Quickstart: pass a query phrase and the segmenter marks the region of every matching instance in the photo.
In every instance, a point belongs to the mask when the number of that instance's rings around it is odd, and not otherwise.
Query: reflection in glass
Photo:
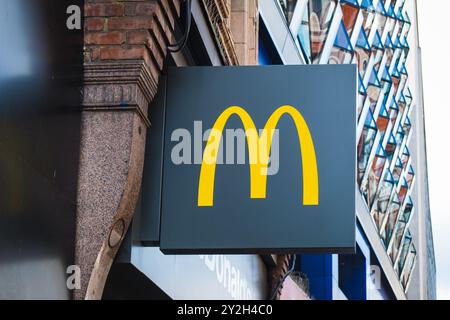
[[[331,51],[328,63],[331,64],[341,64],[348,63],[351,61],[353,54],[353,49],[343,21],[341,21],[334,43],[333,47]]]
[[[307,7],[305,11],[304,11],[302,20],[300,25],[299,28],[297,36],[302,52],[307,59],[307,61],[311,61],[311,52],[310,39],[309,18],[309,10]]]
[[[366,181],[362,187],[361,185],[361,190],[368,206],[372,207],[378,187],[379,183],[386,161],[386,156],[385,152],[383,148],[380,144],[376,155],[373,160],[369,170],[368,177]]]
[[[387,169],[385,175],[384,179],[380,187],[377,198],[376,198],[374,207],[372,211],[372,216],[376,226],[379,232],[380,230],[386,214],[389,202],[394,185],[394,181],[391,173],[389,169]]]
[[[375,138],[377,133],[377,129],[376,124],[373,118],[372,112],[369,110],[363,130],[358,145],[358,150],[357,154],[358,162],[358,171],[357,176],[358,184],[360,185],[365,172],[366,168]]]
[[[397,193],[394,191],[393,197],[389,206],[385,225],[383,231],[382,229],[381,237],[385,246],[385,248],[388,248],[389,243],[393,234],[393,231],[398,218],[399,213],[401,204],[400,203]]]
[[[358,68],[360,77],[364,77],[366,71],[370,56],[371,51],[367,36],[363,28],[361,28],[356,44],[354,53],[355,55],[356,61]]]
[[[333,0],[317,0],[313,1],[308,1],[310,17],[309,19],[310,25],[311,53],[312,62],[317,63],[323,48],[336,7],[337,2]]]
[[[391,162],[397,146],[397,142],[396,142],[395,138],[392,133],[391,133],[385,149],[387,158],[388,161]]]
[[[345,2],[341,1],[341,7],[343,14],[343,23],[347,32],[347,34],[351,37],[353,33],[353,29],[355,25],[356,20],[358,16],[359,10],[357,2]]]
[[[397,184],[400,178],[402,170],[403,170],[403,166],[400,158],[398,156],[397,158],[394,169],[393,170],[393,177],[396,184]]]
[[[289,25],[290,24],[295,8],[297,1],[298,0],[279,0],[281,6],[285,15],[287,21]]]
[[[400,276],[403,269],[405,265],[406,258],[409,251],[412,240],[411,234],[409,230],[408,229],[402,243],[399,256],[397,262],[394,267],[395,270],[399,276]]]
[[[404,288],[405,289],[407,288],[412,270],[414,269],[416,257],[416,251],[414,245],[415,244],[411,244],[411,248],[407,255],[406,260],[404,267],[404,269],[402,272],[401,281]]]

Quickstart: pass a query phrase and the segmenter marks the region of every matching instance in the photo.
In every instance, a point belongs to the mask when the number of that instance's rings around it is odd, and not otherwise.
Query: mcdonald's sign
[[[144,227],[149,231],[151,222],[162,221],[157,233],[157,242],[164,253],[190,254],[211,253],[276,253],[299,252],[353,253],[355,246],[355,220],[356,114],[357,70],[355,65],[306,65],[301,66],[213,67],[170,68],[164,82],[163,112],[160,120],[153,118],[151,123],[158,123],[151,133],[160,138],[160,154],[145,163],[145,171],[157,172],[161,176],[146,179],[157,186],[161,193],[149,195],[144,187],[142,197],[155,200],[153,205],[144,205],[142,212]],[[226,130],[242,130],[245,153],[241,160],[230,164],[220,161],[221,157],[227,159],[235,157],[236,146],[229,148],[231,139],[239,140],[237,136],[225,134]],[[181,151],[172,136],[181,130],[190,136],[185,140],[193,143]],[[276,150],[278,157],[276,174],[268,174]],[[183,161],[173,161],[174,153],[183,157]],[[196,145],[196,136],[200,133],[201,141]]]
[[[302,161],[303,185],[303,205],[318,205],[318,197],[319,199],[317,165],[313,141],[307,124],[300,112],[296,108],[286,105],[278,108],[269,118],[260,136],[250,115],[243,108],[236,106],[230,107],[223,111],[214,124],[211,132],[217,132],[217,136],[210,133],[205,150],[200,172],[198,198],[198,206],[213,206],[214,182],[218,151],[220,146],[222,132],[226,123],[231,116],[235,114],[240,118],[246,131],[249,154],[250,178],[250,197],[257,199],[266,197],[266,187],[269,158],[274,131],[279,119],[285,114],[289,114],[294,121],[299,139]],[[212,155],[210,160],[208,161],[209,155]]]

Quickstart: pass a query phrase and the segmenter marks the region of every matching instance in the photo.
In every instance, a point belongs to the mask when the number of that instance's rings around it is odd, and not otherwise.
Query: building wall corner
[[[112,263],[133,216],[140,191],[144,159],[146,130],[150,124],[148,117],[148,106],[156,94],[159,79],[167,53],[169,44],[175,43],[175,30],[181,7],[181,0],[167,1],[148,0],[144,1],[114,1],[88,0],[85,5],[84,76],[82,110],[81,143],[77,197],[77,206],[75,252],[75,264],[81,268],[81,288],[74,291],[73,299],[101,299],[105,283]]]

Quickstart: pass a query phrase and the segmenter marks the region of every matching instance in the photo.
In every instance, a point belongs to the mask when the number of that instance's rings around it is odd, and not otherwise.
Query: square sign
[[[220,67],[194,67],[170,69],[167,78],[165,116],[162,185],[160,247],[163,252],[180,254],[217,253],[298,253],[303,252],[350,253],[355,251],[355,195],[357,70],[355,65],[301,65],[293,66]]]

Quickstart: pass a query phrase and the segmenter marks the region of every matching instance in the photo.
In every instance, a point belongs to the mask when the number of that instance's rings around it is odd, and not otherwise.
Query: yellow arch
[[[318,175],[316,157],[313,141],[307,124],[300,112],[292,106],[284,105],[275,110],[267,121],[261,135],[259,135],[255,125],[249,114],[242,108],[238,106],[232,106],[223,111],[214,124],[209,137],[204,151],[199,180],[198,199],[198,206],[213,206],[215,172],[217,156],[220,145],[223,130],[229,118],[234,114],[238,115],[242,122],[246,133],[250,165],[250,196],[252,199],[261,198],[266,198],[267,174],[270,152],[274,132],[280,118],[285,114],[289,114],[293,120],[296,126],[301,152],[302,159],[303,189],[303,205],[319,205]]]

